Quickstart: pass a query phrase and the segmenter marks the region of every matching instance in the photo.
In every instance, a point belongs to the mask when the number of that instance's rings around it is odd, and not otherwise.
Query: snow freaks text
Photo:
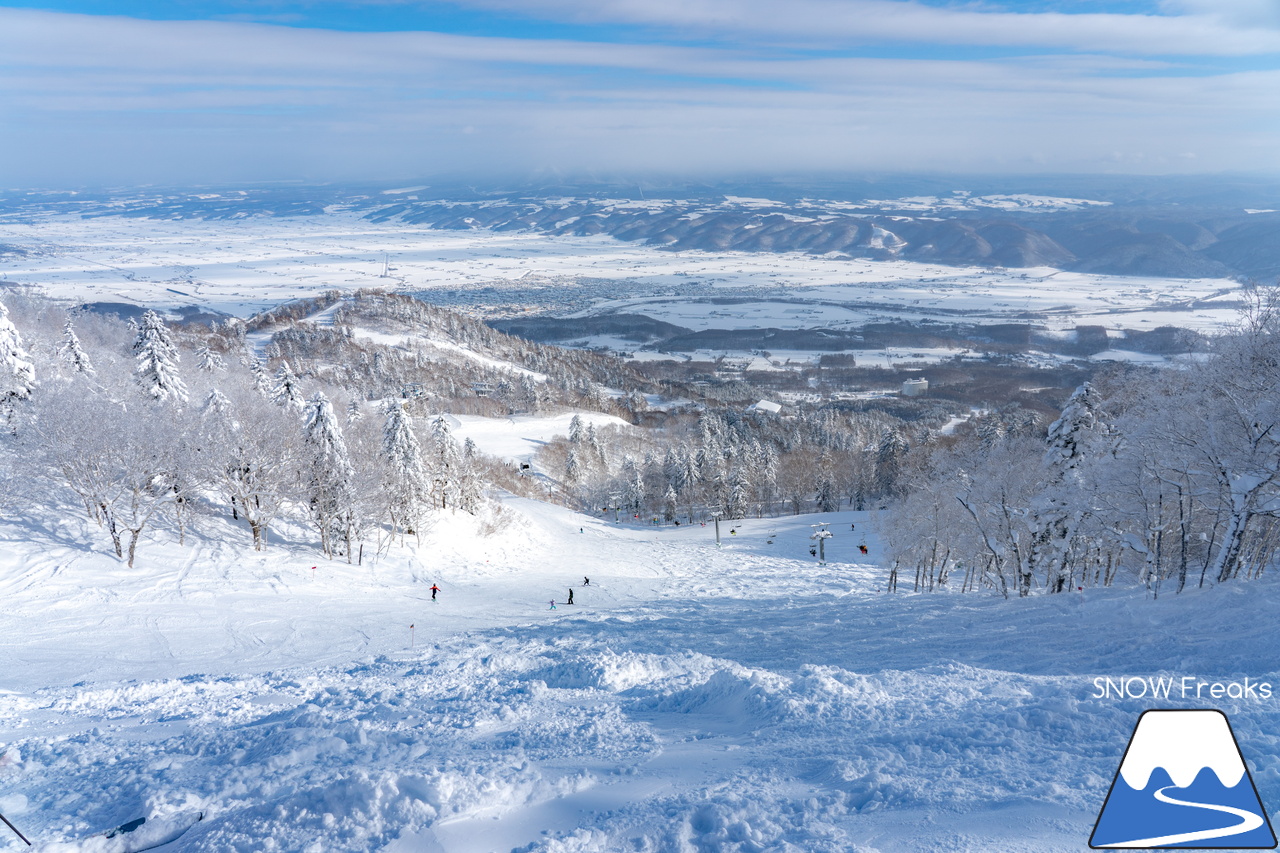
[[[1260,682],[1247,677],[1237,681],[1208,681],[1192,676],[1148,676],[1136,677],[1097,677],[1093,679],[1094,690],[1092,699],[1220,699],[1224,698],[1265,700],[1271,698],[1273,690],[1271,682]]]

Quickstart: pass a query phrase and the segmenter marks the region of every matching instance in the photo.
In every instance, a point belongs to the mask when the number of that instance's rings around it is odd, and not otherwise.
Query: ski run
[[[482,538],[471,515],[446,513],[419,543],[358,566],[318,559],[311,544],[287,541],[267,552],[252,552],[215,527],[190,536],[187,546],[154,541],[129,570],[92,542],[88,523],[79,519],[12,521],[0,528],[0,654],[6,663],[0,715],[0,810],[48,852],[127,850],[93,834],[145,814],[150,821],[199,810],[207,816],[164,850],[250,851],[1081,850],[1145,698],[1098,698],[1094,677],[1132,673],[1191,673],[1209,680],[1276,679],[1269,580],[1150,600],[1128,588],[1008,601],[996,597],[886,594],[884,567],[859,560],[849,524],[875,531],[873,514],[843,513],[739,521],[717,550],[712,527],[626,525],[523,499],[508,499],[506,529]],[[1246,744],[1264,802],[1280,793],[1280,718],[1271,702],[1205,699],[1190,705],[1223,708]],[[821,520],[834,530],[824,568],[808,555],[810,525]],[[575,605],[546,609],[574,586]],[[23,849],[13,836],[0,849]]]

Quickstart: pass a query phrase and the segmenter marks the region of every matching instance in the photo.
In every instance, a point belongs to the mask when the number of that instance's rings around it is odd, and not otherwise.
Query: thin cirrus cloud
[[[443,173],[500,176],[540,169],[652,170],[703,175],[827,170],[1086,171],[1153,172],[1272,171],[1280,137],[1280,70],[1267,57],[1266,5],[1166,0],[1146,14],[1016,13],[865,0],[798,0],[790,4],[709,0],[577,3],[556,0],[524,0],[503,31],[518,31],[519,15],[542,15],[539,38],[409,29],[377,32],[208,20],[153,20],[0,7],[0,186],[289,179],[395,178]],[[853,24],[854,10],[861,16],[860,40],[882,45],[909,33],[918,49],[882,55],[819,43]],[[1211,21],[1227,36],[1192,53],[1179,26]],[[981,36],[985,44],[1018,47],[975,58],[930,48]],[[588,39],[572,27],[585,20],[611,22],[626,39]],[[509,0],[464,0],[499,16]],[[1124,24],[1103,39],[1093,17]],[[1076,18],[1050,38],[1046,22]],[[826,33],[815,23],[828,12]]]
[[[1057,11],[1021,12],[973,6],[935,6],[901,0],[687,0],[603,0],[587,3],[576,0],[453,0],[459,5],[525,14],[537,13],[571,21],[644,24],[687,36],[752,37],[772,40],[783,37],[835,47],[887,42],[993,46],[1044,47],[1147,55],[1232,56],[1280,52],[1280,13],[1274,0],[1170,0],[1159,7],[1167,14],[1069,13]]]

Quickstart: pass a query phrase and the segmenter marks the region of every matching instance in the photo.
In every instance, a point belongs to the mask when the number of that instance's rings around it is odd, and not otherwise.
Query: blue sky
[[[1145,173],[1277,172],[1280,152],[1280,0],[1156,0],[1147,3],[1058,0],[1016,3],[874,0],[316,0],[303,3],[256,0],[36,0],[0,5],[0,186],[297,180],[396,179],[446,174],[501,178],[538,171],[683,174],[698,176],[926,171]]]

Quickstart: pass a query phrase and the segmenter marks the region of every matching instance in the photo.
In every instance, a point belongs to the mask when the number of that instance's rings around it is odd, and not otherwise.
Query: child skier
[[[550,610],[554,610],[557,609],[556,606],[554,599],[550,599]]]

